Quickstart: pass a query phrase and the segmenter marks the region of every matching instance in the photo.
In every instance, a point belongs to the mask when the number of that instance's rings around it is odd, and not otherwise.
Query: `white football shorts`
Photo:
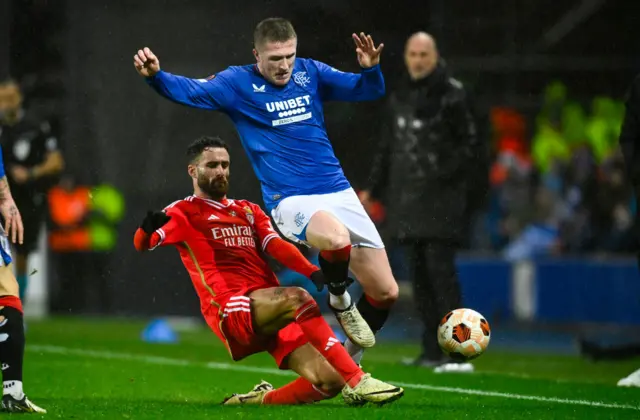
[[[12,263],[12,258],[10,241],[6,234],[4,229],[0,223],[0,267],[7,266]]]
[[[285,237],[294,242],[309,245],[306,241],[306,228],[312,216],[318,211],[325,211],[332,214],[347,228],[350,233],[351,242],[353,247],[384,248],[384,244],[376,227],[365,210],[352,187],[342,191],[325,194],[292,196],[284,199],[272,210],[271,214],[279,230]]]

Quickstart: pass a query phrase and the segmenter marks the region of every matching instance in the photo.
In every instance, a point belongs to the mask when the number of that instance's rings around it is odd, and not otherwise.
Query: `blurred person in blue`
[[[541,186],[536,189],[534,200],[537,214],[533,221],[524,228],[512,242],[507,245],[503,252],[503,257],[509,261],[515,261],[547,256],[555,254],[559,248],[559,208],[554,189],[549,189],[544,186]]]
[[[623,163],[612,158],[601,167],[601,181],[598,186],[597,196],[593,211],[593,224],[595,239],[599,251],[610,253],[621,253],[633,251],[634,236],[633,231],[634,218],[632,213],[633,197],[632,189],[626,180]]]
[[[562,248],[565,253],[577,253],[593,249],[594,245],[593,234],[593,229],[591,225],[593,208],[597,205],[598,185],[598,167],[593,152],[587,144],[574,149],[565,178],[563,198],[564,202],[564,213],[561,225]]]

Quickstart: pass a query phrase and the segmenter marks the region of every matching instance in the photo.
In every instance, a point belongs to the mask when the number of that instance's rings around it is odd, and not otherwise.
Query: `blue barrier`
[[[571,260],[558,260],[554,261],[541,261],[536,264],[537,304],[536,318],[541,321],[556,322],[589,322],[631,324],[640,324],[640,280],[635,262],[603,262]]]
[[[462,292],[463,303],[465,307],[473,308],[491,319],[498,317],[509,319],[513,316],[511,304],[511,288],[512,269],[511,264],[498,260],[484,260],[458,259],[457,264],[458,274]]]
[[[528,300],[534,309],[530,321],[557,323],[591,322],[600,323],[633,324],[640,325],[640,277],[635,261],[629,260],[596,261],[584,259],[553,259],[533,261],[527,279],[519,278],[515,268],[518,263],[512,264],[500,259],[474,258],[465,257],[458,259],[457,264],[462,289],[464,306],[473,308],[491,318],[514,319],[516,312],[515,303]],[[531,288],[521,288],[518,294],[529,289],[533,292],[515,299],[516,282],[530,282]]]

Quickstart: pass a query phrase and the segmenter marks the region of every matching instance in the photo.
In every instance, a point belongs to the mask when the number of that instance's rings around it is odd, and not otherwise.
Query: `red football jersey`
[[[177,247],[184,265],[190,276],[201,302],[202,310],[209,312],[211,304],[218,307],[226,302],[229,297],[261,288],[279,286],[277,278],[269,266],[263,252],[270,240],[278,237],[269,218],[259,206],[248,201],[227,199],[220,202],[192,196],[175,202],[164,209],[172,219],[152,236],[151,249],[161,246],[172,245]]]

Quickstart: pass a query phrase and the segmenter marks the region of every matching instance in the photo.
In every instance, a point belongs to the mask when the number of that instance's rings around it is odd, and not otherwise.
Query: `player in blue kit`
[[[323,101],[366,101],[381,98],[386,90],[379,62],[383,44],[376,47],[370,35],[352,34],[361,71],[357,74],[340,71],[319,61],[296,57],[297,36],[291,22],[280,18],[268,18],[259,23],[254,32],[254,53],[256,64],[230,67],[205,79],[192,79],[171,74],[160,69],[159,60],[149,48],[140,49],[134,57],[134,64],[138,72],[157,93],[177,103],[192,107],[224,112],[232,119],[261,185],[264,202],[282,234],[290,240],[320,249],[320,265],[325,275],[330,295],[330,304],[349,339],[344,345],[358,363],[364,348],[374,346],[374,333],[381,329],[388,316],[389,309],[398,296],[398,286],[392,274],[382,240],[345,176],[329,140],[324,122]],[[356,306],[346,290],[351,280],[347,277],[350,268],[365,292]]]

